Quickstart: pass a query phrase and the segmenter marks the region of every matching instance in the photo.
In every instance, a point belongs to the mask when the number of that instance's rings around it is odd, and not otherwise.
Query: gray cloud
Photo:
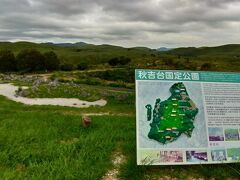
[[[216,45],[228,43],[240,43],[240,4],[239,0],[162,0],[97,0],[4,0],[0,0],[0,40],[8,40],[12,41],[19,40],[29,40],[43,42],[50,41],[59,42],[72,41],[70,42],[84,41],[97,44],[108,43],[126,46],[147,46],[151,47],[168,46],[174,47],[179,46],[189,46]]]

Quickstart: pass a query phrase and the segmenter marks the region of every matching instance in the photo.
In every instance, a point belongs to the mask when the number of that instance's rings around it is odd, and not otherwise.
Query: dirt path
[[[82,115],[89,116],[135,116],[134,112],[133,114],[125,113],[115,113],[105,112],[101,112],[99,113],[82,113]]]
[[[2,95],[14,101],[29,105],[51,105],[64,106],[73,107],[86,108],[88,107],[97,105],[98,106],[104,106],[108,103],[106,102],[108,101],[101,99],[93,102],[83,101],[76,98],[35,98],[17,97],[15,96],[15,92],[18,88],[18,87],[11,84],[0,84],[0,95]]]
[[[82,71],[72,71],[75,72],[79,73],[80,72],[80,73],[93,72],[100,72],[107,71],[111,71],[123,69],[125,68],[106,68],[102,69],[91,69]]]
[[[118,180],[119,170],[120,172],[120,166],[126,161],[126,157],[124,156],[120,150],[115,151],[112,155],[111,162],[112,160],[112,166],[102,178],[102,180]]]

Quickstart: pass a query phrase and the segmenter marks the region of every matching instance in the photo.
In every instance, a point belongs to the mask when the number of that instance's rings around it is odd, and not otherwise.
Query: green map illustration
[[[186,134],[189,137],[191,137],[194,127],[193,123],[198,112],[198,109],[195,104],[190,98],[187,91],[185,86],[181,81],[172,85],[170,89],[171,95],[167,100],[161,102],[160,98],[156,99],[154,108],[149,104],[146,105],[147,111],[147,120],[152,121],[150,124],[151,127],[148,136],[151,139],[153,139],[163,144],[165,144],[177,140],[177,138],[181,136],[182,133]]]

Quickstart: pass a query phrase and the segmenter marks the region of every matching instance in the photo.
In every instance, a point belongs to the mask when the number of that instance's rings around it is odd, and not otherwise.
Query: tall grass
[[[81,116],[77,115],[65,115],[49,110],[44,110],[39,107],[28,108],[28,111],[25,111],[25,106],[11,102],[2,97],[0,97],[0,175],[0,179],[86,179],[100,179],[106,172],[111,165],[110,157],[119,142],[128,142],[130,137],[134,137],[134,118],[113,116],[108,117],[104,116],[100,117],[93,117],[91,127],[86,129],[80,125]]]

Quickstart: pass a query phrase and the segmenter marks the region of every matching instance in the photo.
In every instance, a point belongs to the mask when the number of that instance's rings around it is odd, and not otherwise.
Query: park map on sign
[[[148,137],[157,141],[164,144],[177,140],[177,138],[181,136],[182,133],[186,134],[189,137],[191,137],[194,126],[193,122],[198,112],[198,109],[193,101],[190,99],[185,86],[181,81],[172,85],[170,89],[171,95],[167,100],[161,102],[160,98],[156,99],[154,110],[150,104],[146,104],[147,112],[147,120],[152,121],[150,124],[151,128],[149,134],[148,132]]]

